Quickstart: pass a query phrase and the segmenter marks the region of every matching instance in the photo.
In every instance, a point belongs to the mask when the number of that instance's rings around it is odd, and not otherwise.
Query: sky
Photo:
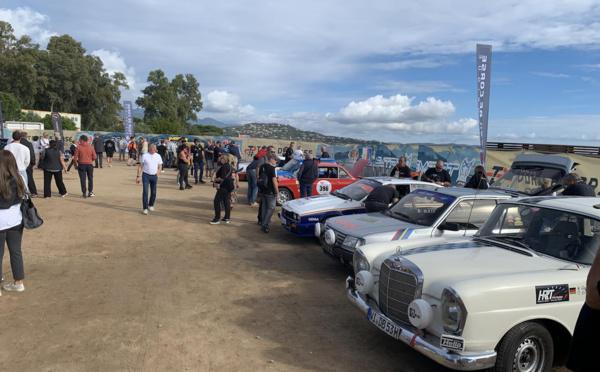
[[[69,34],[81,42],[88,52],[101,58],[107,70],[124,72],[131,88],[123,93],[124,98],[135,100],[145,85],[149,70],[161,68],[171,77],[178,73],[193,73],[199,81],[204,104],[200,117],[211,117],[228,123],[277,122],[329,134],[392,142],[477,143],[475,45],[483,42],[493,46],[489,127],[489,140],[587,145],[600,145],[600,1],[547,1],[529,0],[485,2],[464,0],[403,2],[391,0],[360,1],[354,0],[258,0],[254,1],[114,0],[93,1],[83,0],[0,0],[0,20],[11,22],[17,35],[28,34],[43,47],[52,35]]]

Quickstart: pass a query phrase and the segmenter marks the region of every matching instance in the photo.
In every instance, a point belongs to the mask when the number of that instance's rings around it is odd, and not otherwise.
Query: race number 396
[[[332,186],[330,182],[325,180],[322,180],[318,182],[316,186],[316,190],[318,194],[328,194],[331,192]]]

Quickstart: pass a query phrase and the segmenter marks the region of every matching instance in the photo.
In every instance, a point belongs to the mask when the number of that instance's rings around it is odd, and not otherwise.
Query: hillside
[[[376,144],[376,141],[366,141],[352,138],[324,135],[316,132],[300,130],[290,125],[274,123],[250,123],[248,124],[233,126],[224,128],[224,134],[228,136],[248,136],[256,138],[269,138],[285,140],[315,142],[329,144],[334,144],[338,143],[342,144]]]

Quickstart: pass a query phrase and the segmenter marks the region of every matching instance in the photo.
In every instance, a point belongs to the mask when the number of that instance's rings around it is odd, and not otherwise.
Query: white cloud
[[[386,98],[380,95],[369,98],[363,101],[356,102],[354,101],[342,108],[338,114],[327,114],[328,119],[342,123],[382,123],[398,125],[410,124],[438,119],[448,117],[455,112],[455,108],[451,101],[442,101],[432,97],[413,105],[414,97],[410,97],[403,95],[396,95]]]
[[[569,78],[571,76],[570,75],[562,73],[547,72],[537,71],[536,72],[532,72],[532,74],[537,76],[550,78],[561,79]]]
[[[10,9],[0,8],[0,19],[11,24],[17,37],[27,35],[31,37],[33,41],[45,47],[50,37],[56,35],[56,33],[51,32],[46,28],[49,18],[45,15],[35,11],[27,7],[19,7],[15,9]]]
[[[400,70],[409,69],[426,69],[435,68],[449,64],[449,62],[445,62],[441,60],[437,59],[429,58],[419,58],[417,59],[406,59],[397,61],[389,62],[385,62],[377,63],[373,65],[374,68],[386,71]]]
[[[117,52],[104,49],[99,49],[92,52],[91,51],[91,55],[97,56],[102,60],[105,70],[111,75],[116,72],[120,72],[124,74],[127,80],[128,85],[130,90],[134,90],[136,87],[136,80],[135,69],[127,64],[122,56]]]
[[[204,99],[204,105],[203,112],[218,114],[217,117],[227,120],[246,120],[251,118],[255,111],[254,107],[251,105],[246,104],[246,105],[241,104],[239,96],[230,92],[219,90],[214,90],[207,94]]]

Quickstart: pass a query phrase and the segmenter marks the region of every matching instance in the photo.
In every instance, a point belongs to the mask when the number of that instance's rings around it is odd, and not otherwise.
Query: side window
[[[496,200],[466,200],[458,203],[447,218],[446,222],[456,223],[460,224],[463,228],[474,229],[480,228],[485,222],[492,212],[496,205]]]
[[[346,179],[351,178],[349,174],[343,169],[341,168],[337,168],[338,170],[338,175],[340,179]]]
[[[319,178],[338,178],[338,168],[336,167],[320,167],[319,170]]]

